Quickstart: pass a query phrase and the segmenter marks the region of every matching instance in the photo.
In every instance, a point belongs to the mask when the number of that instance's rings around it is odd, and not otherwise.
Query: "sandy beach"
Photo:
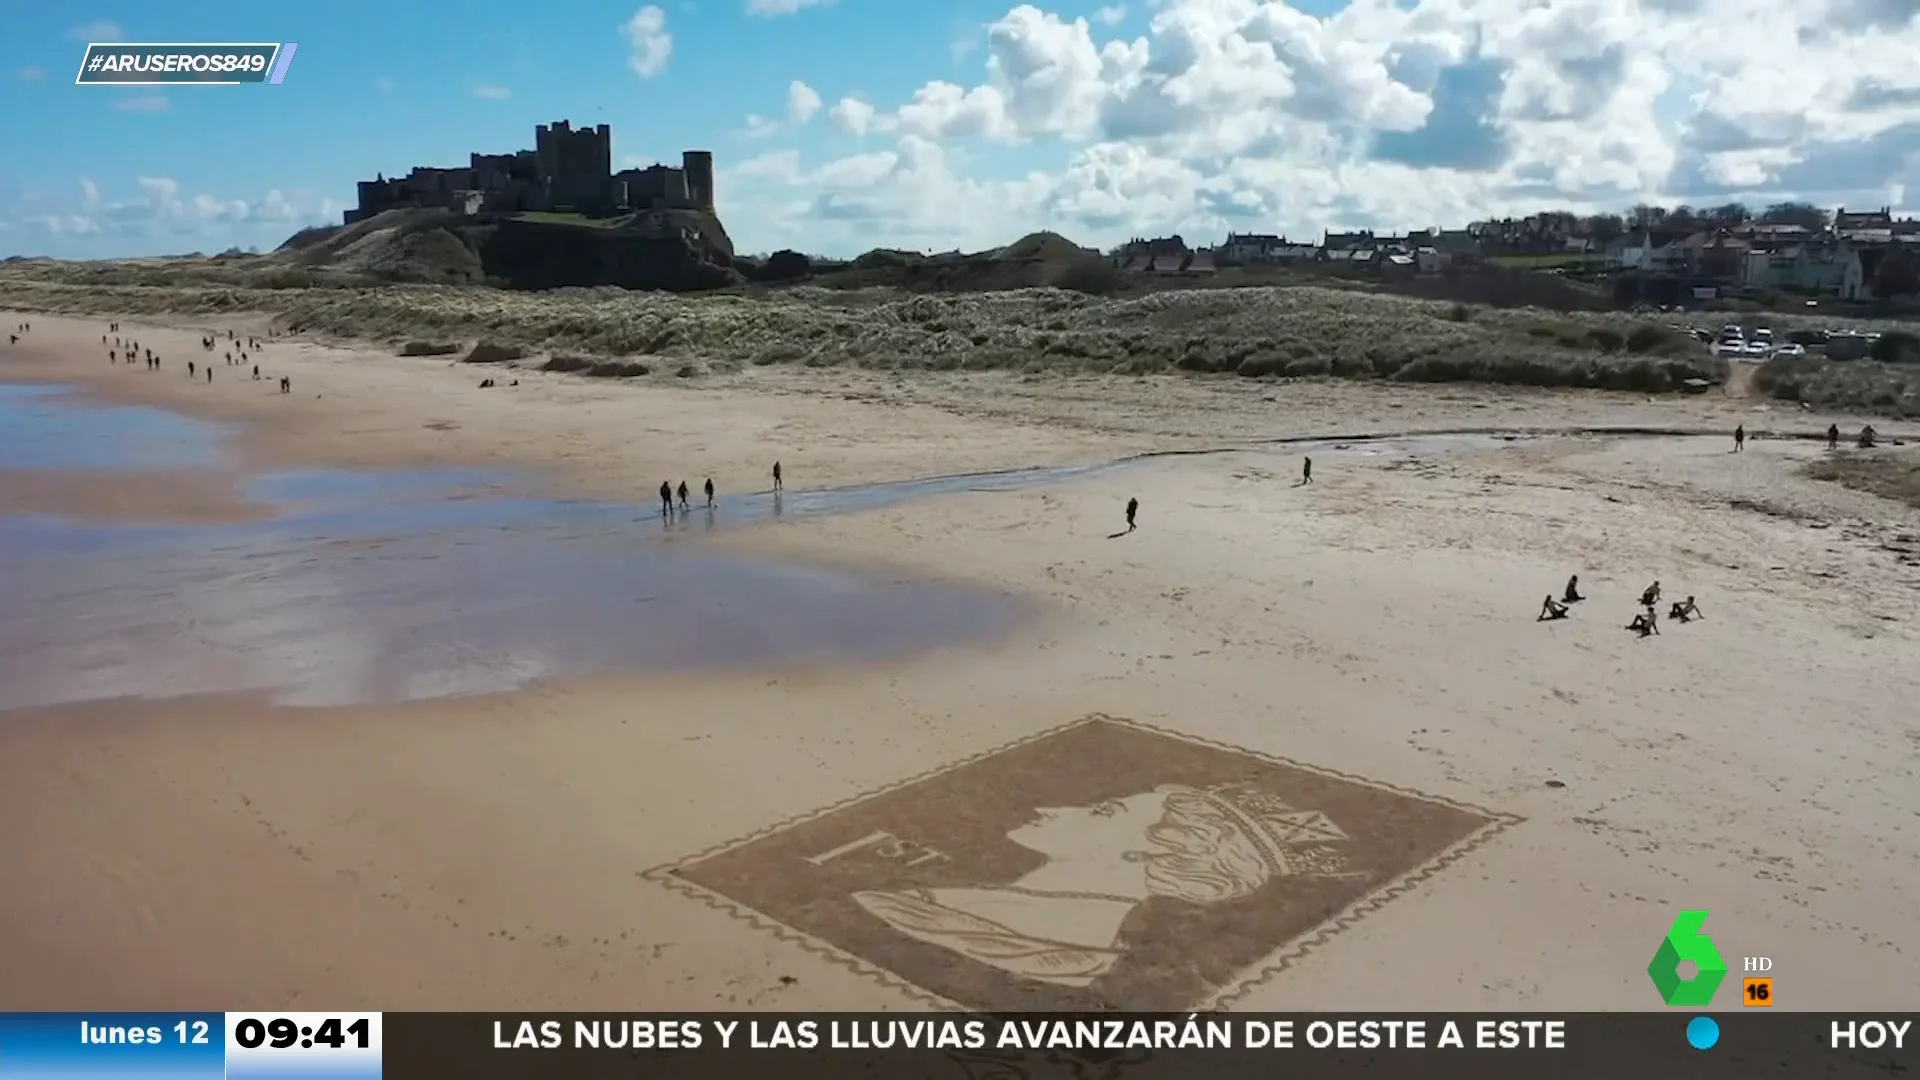
[[[1920,939],[1920,722],[1920,510],[1800,476],[1833,418],[1754,399],[1218,379],[769,370],[636,385],[396,356],[376,346],[282,338],[208,382],[184,373],[210,323],[122,328],[164,357],[161,372],[107,363],[103,321],[12,315],[35,328],[0,358],[0,383],[69,387],[79,404],[161,408],[221,426],[219,462],[119,474],[0,468],[0,514],[62,514],[96,530],[130,522],[236,528],[263,515],[248,478],[289,469],[515,469],[467,494],[631,502],[630,530],[544,523],[582,572],[537,619],[523,612],[552,588],[503,554],[464,590],[454,567],[537,527],[519,518],[388,544],[387,577],[356,578],[363,592],[408,592],[391,625],[329,624],[323,641],[298,626],[348,574],[343,546],[262,568],[212,542],[159,586],[127,568],[93,602],[84,552],[46,554],[75,577],[58,612],[0,612],[0,670],[44,693],[1,717],[0,1009],[286,1008],[445,1009],[1646,1009],[1660,1004],[1644,968],[1679,910],[1704,909],[1737,991],[1738,956],[1771,956],[1780,1009],[1861,1009],[1920,996],[1910,943]],[[406,633],[561,619],[572,596],[594,641],[644,636],[658,664],[555,666],[485,694],[301,697],[262,673],[404,651]],[[152,665],[230,663],[232,671],[170,671],[177,695],[100,677],[85,629],[127,622],[153,643]],[[685,559],[738,561],[651,604],[612,604],[629,583],[604,566],[642,540]],[[1020,615],[967,614],[980,632],[933,634],[947,599],[880,611],[853,582],[874,579],[1009,597]],[[1144,459],[1027,485],[960,481],[870,504],[816,493],[934,476],[1111,462]],[[661,528],[658,482],[710,478],[723,497],[715,527]],[[1653,580],[1669,602],[1696,595],[1704,617],[1642,639],[1623,628]],[[166,642],[212,634],[214,601],[248,607],[251,630],[198,652]],[[668,662],[735,642],[743,625],[768,639],[712,670]],[[1587,596],[1564,621],[1534,621],[1572,573]],[[1915,427],[1874,421],[1900,453],[1914,453]],[[792,659],[805,640],[845,646],[831,662]],[[783,463],[787,513],[770,510],[773,461]],[[874,633],[902,645],[892,656],[855,656]],[[1626,427],[1695,433],[1640,438],[1592,432]]]

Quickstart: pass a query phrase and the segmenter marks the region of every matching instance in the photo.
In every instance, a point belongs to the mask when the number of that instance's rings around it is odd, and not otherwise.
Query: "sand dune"
[[[728,552],[886,568],[887,574],[991,585],[1036,598],[1044,614],[1000,639],[882,664],[549,680],[508,693],[389,706],[295,709],[244,696],[104,702],[8,713],[0,736],[0,865],[0,1008],[238,1007],[825,1009],[1103,1005],[1260,1008],[1650,1008],[1659,1004],[1643,967],[1678,909],[1703,907],[1724,954],[1773,956],[1781,1008],[1868,1008],[1920,994],[1904,944],[1920,934],[1916,695],[1920,687],[1920,512],[1797,475],[1818,442],[1698,438],[1530,440],[1410,454],[1316,450],[1315,483],[1298,487],[1299,450],[1272,446],[1150,461],[1039,490],[953,494],[860,514],[796,518],[692,540]],[[76,381],[100,397],[161,403],[241,424],[236,451],[248,465],[518,464],[559,493],[648,499],[663,476],[758,492],[775,458],[798,489],[1328,433],[1624,425],[1815,434],[1829,418],[1759,410],[1753,401],[1189,381],[751,372],[694,386],[633,388],[523,373],[521,387],[478,390],[475,369],[297,342],[270,345],[262,369],[294,378],[292,396],[244,379],[186,380],[194,330],[143,330],[173,369],[156,375],[107,367],[95,324],[45,321],[0,377]],[[1671,598],[1697,594],[1706,618],[1639,640],[1622,628],[1651,579]],[[1163,844],[1204,821],[1228,822],[1206,894]],[[980,929],[1005,944],[1080,933],[1048,975],[979,952]],[[1577,572],[1589,597],[1566,622],[1534,623],[1538,599]],[[1139,531],[1113,539],[1127,497],[1142,501]]]

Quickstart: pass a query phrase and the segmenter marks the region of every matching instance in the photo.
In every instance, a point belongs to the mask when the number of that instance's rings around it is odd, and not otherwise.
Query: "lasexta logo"
[[[1703,1007],[1709,1005],[1728,970],[1712,940],[1701,930],[1710,913],[1705,910],[1681,911],[1646,969],[1666,1005],[1682,1007]],[[1696,969],[1691,978],[1682,978],[1680,964],[1691,960]]]

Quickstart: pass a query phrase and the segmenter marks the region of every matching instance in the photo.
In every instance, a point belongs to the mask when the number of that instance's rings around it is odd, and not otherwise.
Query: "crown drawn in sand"
[[[1346,861],[1339,854],[1322,850],[1300,850],[1344,842],[1351,838],[1322,811],[1298,809],[1284,799],[1251,783],[1234,783],[1201,790],[1202,799],[1240,826],[1273,872],[1278,875],[1338,873]]]

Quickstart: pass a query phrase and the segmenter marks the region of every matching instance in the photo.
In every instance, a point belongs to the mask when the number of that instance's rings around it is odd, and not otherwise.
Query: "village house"
[[[1649,229],[1629,234],[1610,249],[1607,255],[1608,264],[1620,270],[1648,272],[1677,272],[1685,267],[1686,251],[1677,245],[1686,239],[1687,234],[1673,231]]]
[[[1314,244],[1289,242],[1284,236],[1260,234],[1229,234],[1225,242],[1217,251],[1217,257],[1223,262],[1241,264],[1258,264],[1296,262],[1316,258],[1320,251]]]

